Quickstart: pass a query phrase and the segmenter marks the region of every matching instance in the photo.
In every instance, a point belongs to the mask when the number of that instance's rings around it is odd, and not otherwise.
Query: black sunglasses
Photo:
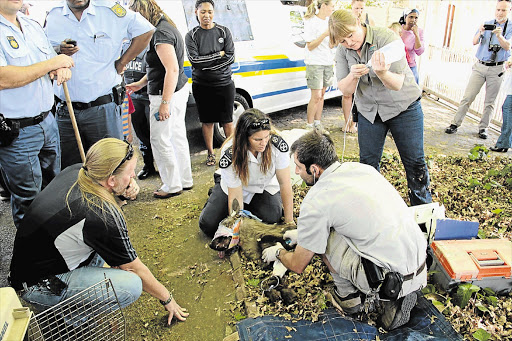
[[[125,141],[128,145],[128,150],[126,155],[125,156],[114,170],[112,173],[113,175],[127,160],[131,160],[134,154],[134,150],[132,145],[131,144],[125,140],[124,143]]]
[[[270,121],[268,118],[264,118],[264,119],[259,120],[251,123],[250,126],[253,129],[260,129],[258,128],[265,129],[270,129]]]

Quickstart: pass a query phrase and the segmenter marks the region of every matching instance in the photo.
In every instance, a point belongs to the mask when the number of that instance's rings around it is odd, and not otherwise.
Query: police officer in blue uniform
[[[6,184],[11,193],[11,202],[14,225],[18,226],[31,202],[40,191],[43,184],[52,180],[60,171],[60,152],[58,128],[54,117],[50,112],[54,102],[54,97],[51,80],[54,79],[58,85],[71,78],[71,68],[74,64],[73,59],[64,55],[57,56],[39,24],[33,20],[18,12],[22,5],[22,1],[0,0],[0,164]]]
[[[143,157],[144,166],[137,175],[139,180],[143,180],[156,173],[154,165],[154,160],[150,141],[149,106],[150,102],[147,92],[147,86],[144,86],[143,88],[131,94],[131,98],[134,106],[135,111],[131,114],[132,124],[140,143],[139,148]],[[143,78],[146,74],[146,63],[145,58],[148,48],[146,48],[136,57],[126,65],[126,69],[124,73],[124,77],[126,84],[129,84],[137,81]],[[129,47],[129,44],[124,44],[123,51]]]
[[[85,151],[97,141],[105,137],[113,137],[122,139],[121,104],[124,96],[119,85],[124,67],[147,46],[152,36],[154,27],[139,14],[126,9],[117,2],[106,0],[67,0],[51,9],[47,16],[45,31],[51,43],[59,52],[73,57],[76,63],[73,79],[68,83],[70,95]],[[62,168],[81,161],[68,112],[62,87],[56,85],[54,89],[60,103],[57,108],[57,120],[61,139],[62,159]],[[122,43],[126,40],[131,40],[131,44],[125,53],[121,55]]]

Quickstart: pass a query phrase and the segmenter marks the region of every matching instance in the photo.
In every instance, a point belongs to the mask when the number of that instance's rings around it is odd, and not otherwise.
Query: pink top
[[[410,67],[416,66],[416,62],[415,58],[423,53],[425,48],[424,41],[423,30],[420,28],[418,28],[418,31],[421,43],[422,46],[418,49],[414,49],[415,43],[415,36],[412,30],[408,31],[404,28],[402,31],[401,37],[404,43],[406,51],[409,55],[408,62]]]

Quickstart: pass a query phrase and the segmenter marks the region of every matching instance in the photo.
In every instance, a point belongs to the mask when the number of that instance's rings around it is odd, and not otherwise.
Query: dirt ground
[[[235,285],[231,277],[232,270],[229,261],[218,259],[216,253],[207,246],[208,240],[198,229],[198,218],[207,196],[208,188],[213,185],[213,168],[204,166],[205,152],[200,152],[192,156],[194,180],[194,189],[174,198],[163,200],[154,200],[151,193],[160,185],[158,176],[141,182],[141,194],[137,201],[129,204],[125,209],[131,238],[140,257],[150,268],[156,276],[172,290],[178,302],[189,310],[191,315],[185,323],[174,323],[171,328],[164,326],[165,314],[158,302],[145,293],[137,303],[126,309],[129,340],[219,340],[235,331],[235,326],[227,326],[231,319],[228,313],[229,301],[234,301]],[[426,154],[466,155],[475,144],[484,142],[488,146],[493,145],[498,135],[496,131],[491,131],[489,140],[483,141],[477,137],[477,124],[468,118],[457,134],[448,135],[443,132],[453,115],[452,109],[425,97],[422,101],[425,116],[425,146]],[[341,131],[340,111],[337,100],[327,101],[323,120],[324,126],[330,131],[341,156],[345,137],[345,157],[349,159],[358,158],[357,135],[351,134],[344,135]],[[278,129],[303,128],[306,106],[279,112],[271,116]],[[385,145],[388,151],[396,150],[392,140],[388,138]]]
[[[130,237],[142,261],[148,266],[158,279],[172,291],[178,303],[189,310],[190,316],[185,323],[174,323],[170,328],[165,325],[167,315],[157,300],[145,294],[134,304],[125,310],[127,326],[127,340],[221,340],[236,330],[234,326],[229,325],[229,302],[235,300],[235,284],[232,278],[232,269],[229,261],[219,259],[214,251],[208,247],[209,239],[202,234],[198,227],[198,217],[207,197],[208,190],[213,184],[214,168],[203,165],[207,155],[204,150],[192,155],[194,188],[179,196],[162,200],[153,199],[152,193],[160,186],[160,178],[156,176],[140,182],[141,192],[137,200],[128,204],[124,209],[128,222]],[[491,130],[489,139],[484,141],[477,137],[477,123],[467,118],[457,134],[448,135],[443,132],[453,116],[453,110],[425,97],[422,101],[425,118],[425,154],[466,155],[473,146],[479,143],[488,147],[493,146],[499,134]],[[358,158],[357,135],[351,134],[344,135],[341,131],[339,100],[330,100],[325,104],[323,124],[330,132],[341,155],[345,145],[345,158]],[[12,222],[9,204],[0,203],[0,286],[6,285],[6,277],[12,251],[12,242],[15,231]],[[302,106],[273,114],[272,118],[278,129],[303,128],[307,107]],[[385,149],[389,151],[396,150],[392,140],[387,138]],[[512,157],[511,151],[498,156]]]

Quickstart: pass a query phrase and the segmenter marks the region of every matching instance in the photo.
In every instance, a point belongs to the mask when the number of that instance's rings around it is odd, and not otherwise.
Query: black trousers
[[[140,142],[140,150],[143,157],[144,162],[144,166],[154,168],[154,163],[153,155],[151,147],[150,138],[149,113],[149,100],[132,99],[135,110],[131,115],[132,121],[132,125],[138,138]]]
[[[221,221],[228,216],[228,196],[225,194],[220,185],[220,175],[214,173],[215,185],[201,213],[199,220],[199,226],[204,233],[209,237],[213,237]],[[280,191],[273,195],[264,190],[263,193],[256,193],[249,204],[244,204],[244,208],[252,213],[266,223],[272,224],[280,222],[283,215],[282,201]]]

